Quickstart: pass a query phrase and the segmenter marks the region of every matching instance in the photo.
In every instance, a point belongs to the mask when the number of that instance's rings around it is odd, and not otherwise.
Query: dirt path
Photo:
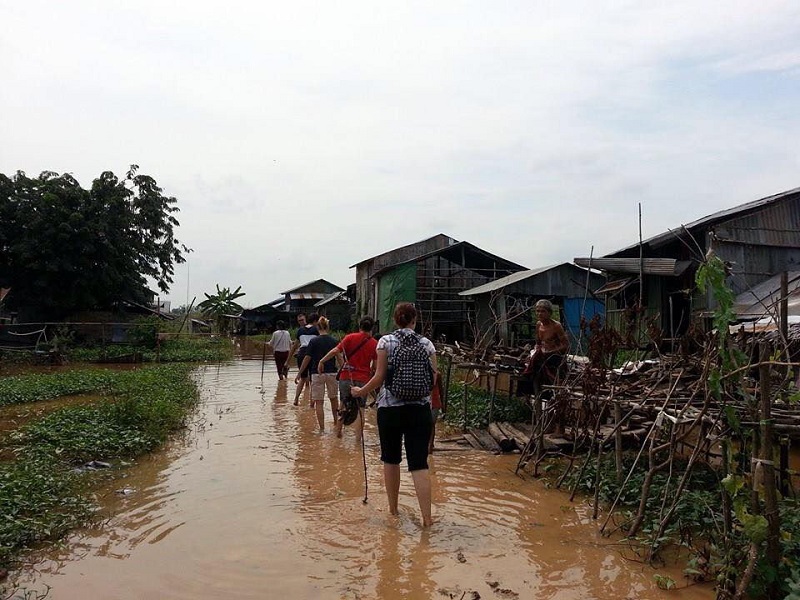
[[[513,474],[516,458],[466,451],[437,453],[432,460],[435,526],[421,531],[409,475],[403,470],[400,518],[387,514],[372,410],[366,428],[369,502],[365,507],[362,457],[349,430],[342,439],[314,432],[315,418],[308,406],[292,407],[293,385],[277,381],[273,365],[267,364],[263,389],[260,383],[261,362],[244,360],[200,370],[204,393],[192,429],[164,451],[140,461],[126,477],[104,492],[102,502],[111,517],[104,527],[75,534],[64,549],[15,577],[29,591],[51,589],[51,599],[207,599],[320,598],[443,599],[504,598],[568,600],[646,598],[711,599],[714,593],[705,585],[666,593],[655,586],[654,574],[668,575],[684,586],[679,570],[655,570],[624,560],[610,540],[598,537],[584,504],[570,504],[564,493],[546,489],[541,482],[520,479]]]

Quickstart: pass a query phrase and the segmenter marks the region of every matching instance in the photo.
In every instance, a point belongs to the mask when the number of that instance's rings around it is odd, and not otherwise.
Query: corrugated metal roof
[[[640,258],[606,258],[575,258],[574,263],[587,269],[591,264],[592,268],[608,272],[638,274],[640,270]],[[643,258],[641,268],[643,273],[649,275],[672,276],[680,276],[690,265],[691,261],[681,261],[669,258]]]
[[[321,307],[326,305],[334,301],[341,299],[347,300],[346,291],[336,292],[328,295],[320,301],[314,304],[314,307]]]
[[[456,239],[441,233],[422,240],[382,252],[369,258],[363,259],[352,265],[348,268],[353,268],[360,264],[364,263],[389,253],[407,248],[433,240],[439,237],[444,237],[450,240],[449,244],[457,243]]]
[[[557,265],[552,265],[536,269],[520,271],[474,288],[460,292],[458,295],[463,296],[473,296],[495,291],[549,270],[569,263],[564,263]]]
[[[685,234],[685,230],[691,230],[703,227],[710,227],[717,223],[724,222],[735,216],[744,216],[748,213],[753,212],[796,194],[800,194],[800,187],[766,197],[717,212],[669,231],[654,236],[643,241],[642,245],[648,245],[654,248],[672,241]],[[637,243],[606,255],[606,257],[611,257],[625,253],[639,246]],[[781,225],[785,227],[785,222]]]
[[[317,279],[291,289],[290,289],[280,293],[285,294],[289,294],[296,290],[302,289],[309,286],[320,282],[324,282],[339,291],[344,289],[324,279]]]
[[[721,240],[747,244],[796,248],[800,246],[800,201],[776,203],[756,213],[746,214],[740,217],[736,217],[721,223],[714,227],[714,236]]]
[[[729,326],[729,330],[730,334],[735,334],[740,331],[753,334],[758,333],[764,333],[774,331],[778,331],[781,327],[780,323],[769,317],[753,322],[738,323]],[[800,316],[794,316],[790,315],[788,318],[788,325],[792,327],[800,324]],[[790,337],[791,339],[791,330]]]
[[[755,286],[751,289],[738,295],[735,300],[733,310],[739,317],[759,317],[769,313],[776,314],[780,299],[781,275],[779,274]],[[788,289],[789,295],[788,302],[788,315],[800,315],[800,271],[790,271],[788,275]]]
[[[598,295],[600,294],[611,293],[619,291],[623,289],[630,283],[635,279],[631,277],[627,277],[629,278],[620,279],[608,282],[608,283],[595,291],[594,293]]]
[[[295,293],[289,294],[290,300],[316,300],[325,298],[326,294],[318,292],[309,292],[305,293]]]
[[[393,264],[377,271],[372,275],[374,277],[402,265],[411,263],[421,261],[434,256],[451,254],[462,248],[467,251],[499,263],[498,268],[505,271],[514,270],[525,270],[525,267],[503,258],[488,252],[468,242],[462,241],[454,244],[411,259]]]

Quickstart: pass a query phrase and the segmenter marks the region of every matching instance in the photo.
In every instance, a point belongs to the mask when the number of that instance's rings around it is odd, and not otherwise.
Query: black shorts
[[[299,370],[301,366],[306,353],[302,352],[295,355],[295,357],[297,364]],[[304,370],[300,370],[298,374],[301,379],[309,379],[309,372],[310,362],[308,367]]]
[[[404,443],[409,471],[428,469],[427,457],[432,425],[430,404],[407,404],[402,406],[380,407],[377,412],[377,422],[380,440],[382,463],[398,465],[402,462],[402,447]]]

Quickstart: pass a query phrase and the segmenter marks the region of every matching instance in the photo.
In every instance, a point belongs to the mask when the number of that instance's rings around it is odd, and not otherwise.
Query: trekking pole
[[[357,398],[355,401],[358,407],[361,430],[361,438],[362,458],[364,469],[364,484],[365,494],[362,503],[367,505],[368,501],[368,484],[367,480],[368,474],[367,469],[365,447],[365,411],[360,406]],[[348,377],[350,381],[350,385],[351,391],[353,386],[352,370],[348,367]],[[344,365],[347,366],[347,354],[342,346],[342,353],[344,357]],[[351,399],[353,394],[350,391]],[[357,353],[358,348],[356,350]]]
[[[365,448],[365,409],[361,408],[358,400],[355,401],[358,406],[361,431],[361,438],[362,458],[364,469],[364,482],[365,494],[362,503],[367,505],[368,501],[368,485],[367,481],[368,477]],[[353,386],[352,371],[349,370],[351,390]],[[364,401],[366,406],[366,398]]]
[[[364,412],[359,406],[359,410],[361,422],[362,433],[361,437],[362,455],[364,470],[364,482],[365,494],[362,503],[367,505],[368,501],[367,467],[365,449],[365,432],[364,428],[365,422]]]
[[[263,388],[263,382],[265,362],[266,357],[267,341],[267,337],[266,339],[267,334],[265,330],[265,334],[264,345],[262,354],[261,375],[261,384]]]

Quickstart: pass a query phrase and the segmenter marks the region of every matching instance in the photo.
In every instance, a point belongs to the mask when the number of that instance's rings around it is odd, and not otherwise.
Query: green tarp
[[[416,263],[410,263],[391,270],[382,275],[378,283],[378,321],[381,333],[387,333],[396,329],[393,318],[394,308],[398,302],[414,302],[416,297]]]

